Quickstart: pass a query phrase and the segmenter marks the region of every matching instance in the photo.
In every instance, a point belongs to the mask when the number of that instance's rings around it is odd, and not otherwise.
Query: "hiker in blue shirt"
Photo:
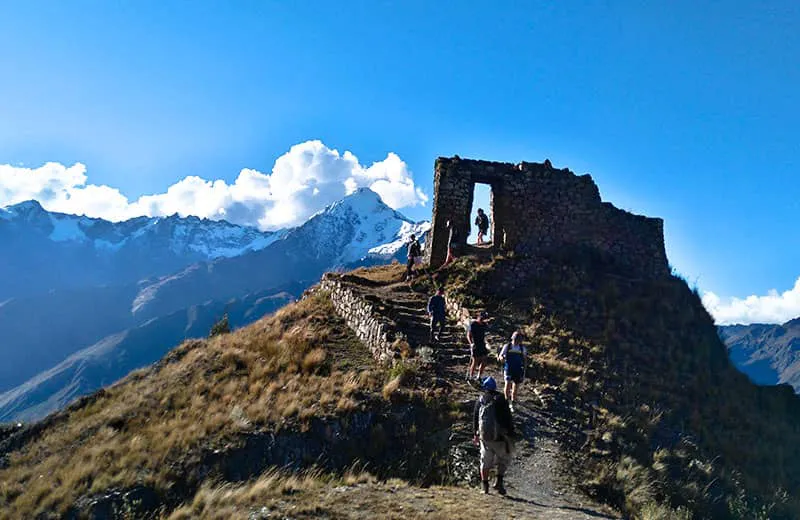
[[[444,288],[438,288],[435,295],[431,296],[428,302],[427,311],[430,317],[430,342],[438,342],[444,332],[446,321],[446,302],[444,296]],[[438,333],[435,332],[438,324]]]
[[[509,403],[509,408],[513,413],[517,389],[522,383],[525,377],[527,361],[527,352],[525,347],[521,344],[522,334],[517,331],[512,334],[511,343],[507,344],[502,348],[498,357],[504,364],[504,377],[505,381],[504,394]]]

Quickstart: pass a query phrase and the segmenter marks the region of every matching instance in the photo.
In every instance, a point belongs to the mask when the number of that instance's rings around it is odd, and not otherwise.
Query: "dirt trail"
[[[595,503],[573,488],[565,478],[559,457],[558,434],[544,411],[543,404],[537,394],[536,382],[527,381],[519,392],[514,416],[515,426],[524,436],[517,444],[513,461],[506,478],[507,496],[504,500],[507,505],[512,502],[543,518],[585,519],[596,518],[621,518],[610,508]],[[463,325],[450,322],[440,342],[431,345],[426,307],[428,294],[416,292],[406,283],[375,283],[361,284],[356,280],[353,289],[365,295],[376,304],[376,310],[395,322],[399,330],[406,334],[411,347],[417,350],[427,347],[433,347],[436,376],[447,381],[451,388],[450,397],[456,401],[469,417],[479,391],[467,382],[465,376],[469,361],[469,350]],[[472,423],[468,420],[454,426],[452,456],[455,475],[472,484],[477,485],[478,448],[472,445]],[[502,369],[496,361],[492,361],[485,375],[492,375],[502,389]],[[504,343],[503,339],[490,331],[487,339],[491,353]],[[500,497],[493,490],[495,499]]]

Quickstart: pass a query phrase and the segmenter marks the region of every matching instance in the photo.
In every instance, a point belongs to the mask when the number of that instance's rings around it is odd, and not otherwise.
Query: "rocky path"
[[[545,413],[534,382],[528,381],[519,392],[518,401],[514,415],[515,425],[524,436],[517,444],[515,457],[506,479],[508,494],[504,502],[526,506],[529,513],[548,511],[542,518],[620,518],[611,509],[593,502],[572,488],[563,476],[559,458],[558,435]],[[409,284],[388,282],[384,284],[354,284],[360,292],[376,304],[376,310],[396,323],[399,330],[406,334],[410,346],[418,352],[432,351],[436,376],[449,384],[451,398],[458,402],[466,418],[471,417],[473,404],[478,394],[476,387],[466,381],[465,375],[469,364],[469,349],[463,324],[449,323],[442,340],[432,344],[429,340],[429,329],[426,308],[428,294],[413,291]],[[471,421],[466,419],[463,424],[454,425],[452,437],[452,472],[455,477],[476,487],[473,491],[477,493],[477,476],[478,448],[472,445]],[[486,375],[492,375],[502,389],[502,374],[500,365],[492,360]],[[488,339],[490,352],[495,352],[504,340],[490,332]]]

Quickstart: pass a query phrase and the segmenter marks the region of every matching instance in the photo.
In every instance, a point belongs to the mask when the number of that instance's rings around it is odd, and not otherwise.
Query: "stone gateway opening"
[[[434,203],[429,245],[426,249],[426,255],[431,267],[436,268],[445,263],[452,249],[457,256],[469,252],[468,238],[475,232],[473,207],[482,187],[476,189],[476,185],[489,185],[490,191],[487,215],[490,220],[489,235],[492,243],[484,248],[492,251],[509,250],[528,255],[541,254],[570,245],[587,246],[612,259],[632,276],[643,277],[669,276],[669,270],[664,245],[662,220],[631,214],[601,200],[599,190],[590,175],[576,175],[567,169],[555,169],[550,162],[538,163],[521,162],[517,164],[464,159],[457,157],[436,159],[434,179]]]
[[[470,221],[470,227],[471,231],[467,240],[467,243],[472,245],[481,246],[478,242],[479,234],[479,210],[482,211],[489,224],[488,232],[482,236],[483,247],[489,247],[494,239],[495,234],[493,229],[495,221],[494,213],[492,209],[493,203],[493,193],[490,185],[482,183],[474,183],[472,192],[473,196],[471,206]]]

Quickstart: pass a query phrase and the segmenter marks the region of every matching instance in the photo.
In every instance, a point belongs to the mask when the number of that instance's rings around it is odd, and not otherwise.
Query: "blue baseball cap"
[[[497,387],[496,382],[494,378],[490,376],[487,376],[482,382],[482,388],[486,389],[487,390],[496,390]]]

